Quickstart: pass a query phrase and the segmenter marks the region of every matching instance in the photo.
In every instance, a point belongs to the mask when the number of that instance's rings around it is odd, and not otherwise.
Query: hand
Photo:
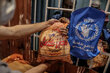
[[[68,35],[68,29],[66,28],[60,28],[60,31],[61,35],[66,36],[66,38],[68,38],[67,33]]]
[[[106,41],[102,41],[103,46],[104,50],[107,49],[108,49],[108,43]]]
[[[63,17],[58,20],[63,23],[68,23],[69,25],[70,22],[68,18]]]
[[[25,64],[29,64],[29,62],[24,60],[22,55],[20,54],[13,54],[7,57],[7,58],[3,60],[3,62],[10,63],[15,61],[19,61],[21,63]]]
[[[46,25],[50,26],[54,24],[55,22],[59,22],[59,20],[55,19],[51,19],[47,21],[46,20]]]

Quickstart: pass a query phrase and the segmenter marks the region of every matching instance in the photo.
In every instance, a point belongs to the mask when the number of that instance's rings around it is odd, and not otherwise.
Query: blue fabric
[[[62,16],[62,11],[58,10],[57,10],[51,18],[58,19],[60,19]]]
[[[110,49],[110,29],[104,28],[103,30],[105,39],[108,43]]]
[[[108,28],[105,28],[103,29],[105,38],[107,41],[110,37],[110,32],[106,29]]]
[[[71,14],[71,18],[69,26],[69,30],[68,34],[69,38],[68,39],[71,49],[70,48],[70,53],[71,55],[81,59],[91,59],[96,56],[100,53],[98,49],[97,48],[97,44],[102,31],[103,26],[105,18],[105,13],[102,12],[94,8],[88,7],[84,8],[82,8],[75,11]]]

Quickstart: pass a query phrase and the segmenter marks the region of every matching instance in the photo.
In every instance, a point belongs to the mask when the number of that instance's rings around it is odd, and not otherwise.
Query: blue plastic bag
[[[82,8],[75,11],[71,14],[71,18],[69,26],[69,30],[68,35],[69,36],[68,40],[70,44],[71,50],[70,48],[70,53],[71,55],[81,59],[91,59],[96,56],[100,53],[98,49],[97,48],[97,44],[102,31],[103,26],[105,18],[105,13],[102,12],[94,8],[90,7],[85,7],[87,8]]]
[[[108,28],[105,28],[103,29],[105,38],[107,41],[110,37],[110,32],[106,29]]]
[[[110,29],[104,28],[103,30],[105,39],[108,43],[108,44],[110,48]]]

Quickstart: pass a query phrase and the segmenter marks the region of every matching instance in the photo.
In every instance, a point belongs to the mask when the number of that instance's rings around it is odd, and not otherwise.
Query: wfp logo
[[[86,41],[86,42],[94,40],[98,35],[99,31],[99,27],[95,24],[93,22],[95,21],[92,19],[83,19],[85,20],[81,22],[75,26],[75,32],[78,37],[82,40]]]
[[[81,32],[82,30],[81,34],[85,37],[84,38],[88,37],[90,29],[89,29],[87,25],[83,24],[81,27]]]

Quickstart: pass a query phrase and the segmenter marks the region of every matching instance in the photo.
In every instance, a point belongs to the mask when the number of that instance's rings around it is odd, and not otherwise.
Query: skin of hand
[[[60,22],[69,24],[70,22],[68,18],[63,17],[59,19]]]
[[[60,21],[55,19],[51,19],[47,21],[46,25],[50,26],[56,22],[58,22]]]
[[[66,36],[64,37],[68,38],[67,33],[68,35],[68,29],[63,27],[59,29],[61,30],[60,31],[61,35]],[[59,19],[60,22],[65,24],[69,24],[70,22],[68,18],[63,17]]]
[[[0,26],[0,40],[5,40],[12,39],[16,39],[23,38],[32,34],[40,31],[52,25],[54,23],[59,21],[55,19],[51,19],[49,20],[44,22],[32,24],[22,25],[18,25],[10,27]]]
[[[29,64],[29,62],[24,60],[23,57],[23,55],[15,53],[16,54],[13,54],[2,60],[3,62],[10,63],[14,61],[18,61],[23,64]]]
[[[68,38],[67,33],[68,35],[68,29],[66,28],[60,28],[60,31],[61,35],[66,36],[64,37]]]

